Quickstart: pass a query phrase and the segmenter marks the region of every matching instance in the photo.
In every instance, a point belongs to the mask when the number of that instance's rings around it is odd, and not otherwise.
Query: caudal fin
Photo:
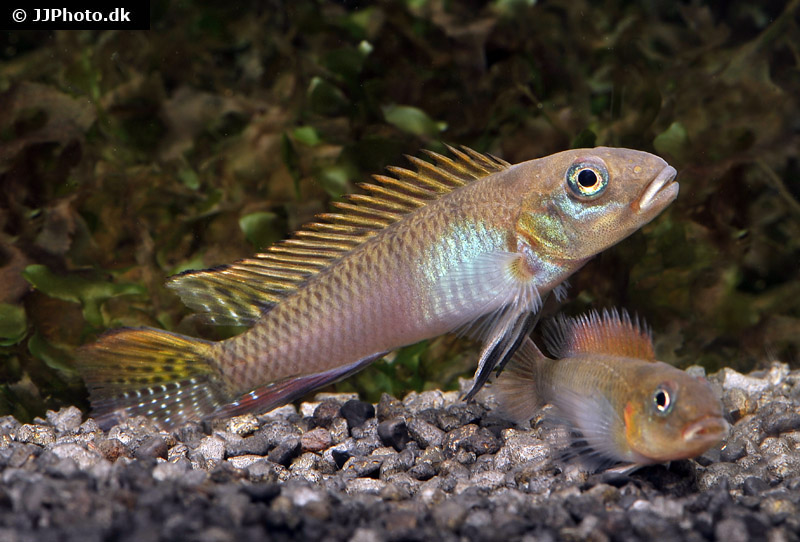
[[[151,328],[115,330],[101,337],[98,342],[81,348],[78,352],[78,367],[87,385],[95,419],[100,426],[106,428],[123,419],[144,414],[165,428],[188,421],[204,419],[232,399],[213,363],[213,343]]]

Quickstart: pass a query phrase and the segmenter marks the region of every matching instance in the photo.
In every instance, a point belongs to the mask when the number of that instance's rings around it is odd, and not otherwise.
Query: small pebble
[[[379,422],[403,417],[404,418],[407,414],[405,407],[401,401],[385,393],[384,392],[376,408],[376,416]]]
[[[312,421],[315,426],[329,428],[334,419],[340,414],[341,407],[340,403],[332,399],[328,399],[321,402],[315,409],[312,417]]]
[[[288,437],[271,451],[268,453],[268,458],[271,462],[285,466],[288,466],[292,459],[293,459],[299,455],[301,451],[301,443],[299,438],[295,437]]]
[[[248,413],[243,415],[234,417],[229,420],[226,425],[226,430],[240,436],[246,436],[255,432],[259,427],[258,421],[255,415],[251,413]]]
[[[726,442],[691,460],[643,468],[631,473],[601,472],[590,474],[576,463],[559,459],[561,439],[547,424],[534,422],[531,428],[514,427],[491,410],[492,398],[482,391],[477,403],[463,404],[455,392],[412,393],[400,400],[384,394],[375,415],[375,406],[341,395],[321,395],[303,406],[304,419],[292,408],[181,427],[167,434],[144,417],[134,417],[104,432],[91,420],[82,423],[76,408],[47,413],[46,419],[23,425],[10,417],[0,418],[0,540],[49,526],[72,538],[94,540],[98,532],[125,532],[133,539],[169,538],[217,541],[263,539],[280,532],[291,538],[349,540],[357,536],[379,540],[465,539],[536,540],[698,540],[723,538],[727,542],[756,539],[789,540],[800,528],[800,416],[797,409],[800,372],[773,365],[769,370],[738,376],[728,370],[708,376],[713,389],[721,391],[726,408],[733,412],[731,433]]]
[[[331,433],[326,429],[321,426],[303,434],[300,438],[301,450],[304,452],[308,451],[313,452],[320,452],[330,447],[332,443]]]
[[[348,400],[340,409],[341,415],[346,419],[350,428],[358,427],[364,424],[369,419],[373,418],[375,415],[375,409],[373,405],[359,400]]]
[[[410,439],[405,420],[401,418],[394,418],[379,423],[377,430],[380,438],[383,443],[394,448],[399,451],[404,449]]]

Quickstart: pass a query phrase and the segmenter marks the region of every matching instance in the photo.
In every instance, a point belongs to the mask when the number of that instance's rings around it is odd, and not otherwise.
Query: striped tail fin
[[[189,421],[195,421],[205,418],[235,398],[227,388],[214,362],[213,343],[151,328],[115,330],[102,336],[98,342],[81,348],[78,352],[78,368],[87,384],[93,409],[92,414],[99,425],[105,429],[130,416],[145,415],[165,428]]]

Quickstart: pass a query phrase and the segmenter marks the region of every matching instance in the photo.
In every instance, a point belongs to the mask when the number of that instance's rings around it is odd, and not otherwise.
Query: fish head
[[[525,180],[521,208],[516,225],[518,240],[544,258],[567,260],[584,260],[619,242],[652,220],[678,196],[679,184],[674,181],[676,170],[659,157],[646,152],[620,148],[599,147],[592,149],[575,149],[526,163],[521,175]]]
[[[653,362],[648,373],[637,380],[636,391],[624,407],[623,415],[627,445],[641,464],[659,463],[695,457],[722,441],[728,433],[729,425],[723,416],[721,403],[705,379],[694,377],[662,362]]]

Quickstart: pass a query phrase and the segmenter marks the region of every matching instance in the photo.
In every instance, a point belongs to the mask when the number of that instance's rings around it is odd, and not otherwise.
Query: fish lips
[[[642,212],[659,211],[665,207],[677,197],[679,190],[679,184],[674,181],[677,174],[676,169],[671,166],[667,165],[659,173],[647,186],[636,203],[638,208]]]
[[[682,435],[683,441],[692,448],[704,450],[721,441],[728,433],[730,427],[727,421],[723,418],[719,416],[707,416],[686,426],[683,430]]]

